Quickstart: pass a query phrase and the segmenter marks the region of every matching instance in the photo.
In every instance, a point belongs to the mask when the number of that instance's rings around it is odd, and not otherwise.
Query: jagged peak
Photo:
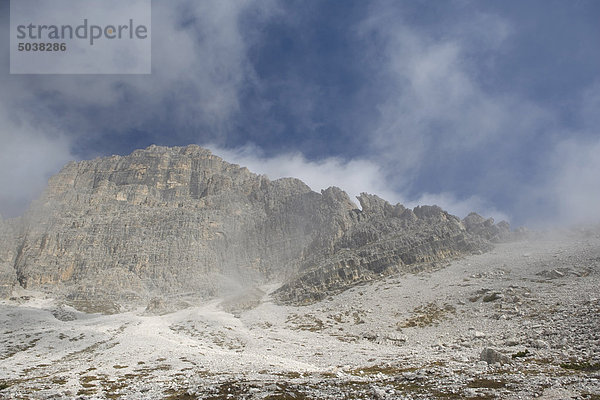
[[[360,204],[362,211],[367,213],[372,212],[381,212],[392,211],[393,207],[390,203],[385,200],[374,194],[370,194],[363,191],[357,198]]]
[[[447,214],[442,208],[436,205],[422,205],[414,207],[413,211],[417,217],[421,218],[426,218],[435,217],[443,214]]]

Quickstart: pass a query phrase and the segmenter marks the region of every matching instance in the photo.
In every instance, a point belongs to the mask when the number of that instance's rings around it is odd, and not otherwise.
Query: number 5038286
[[[42,43],[35,42],[33,43],[18,43],[18,51],[38,51],[42,52],[45,51],[49,52],[54,51],[66,51],[67,49],[66,43],[46,43],[42,42]]]

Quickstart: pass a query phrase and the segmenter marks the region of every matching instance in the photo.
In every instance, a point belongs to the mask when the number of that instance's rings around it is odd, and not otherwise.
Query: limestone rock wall
[[[30,288],[65,289],[66,295],[75,300],[114,298],[110,301],[127,301],[146,298],[152,291],[165,294],[189,292],[204,296],[210,296],[236,289],[241,284],[263,282],[293,268],[319,223],[309,216],[321,197],[299,180],[286,179],[273,182],[236,165],[227,163],[198,146],[172,149],[154,146],[125,157],[118,156],[69,164],[49,182],[48,188],[40,200],[35,203],[25,219],[25,240],[16,261],[16,267],[21,285]]]
[[[14,265],[16,255],[18,246],[17,241],[18,231],[17,233],[18,220],[5,220],[0,215],[0,298],[5,298],[10,296],[13,288],[17,283],[17,277]]]
[[[359,197],[360,211],[343,190],[333,187],[316,194],[300,180],[289,178],[272,181],[214,156],[208,150],[193,146],[171,148],[154,146],[125,155],[67,164],[60,173],[50,179],[47,189],[23,218],[20,235],[11,234],[1,259],[23,287],[43,290],[65,298],[78,308],[90,311],[117,312],[122,305],[146,304],[150,298],[188,294],[205,298],[233,293],[269,281],[287,282],[274,294],[282,302],[303,303],[319,300],[328,293],[344,290],[354,284],[388,274],[409,270],[412,266],[490,248],[487,225],[482,231],[474,218],[470,231],[461,221],[436,207],[418,207],[411,211],[400,205],[394,206],[375,196],[364,194]]]

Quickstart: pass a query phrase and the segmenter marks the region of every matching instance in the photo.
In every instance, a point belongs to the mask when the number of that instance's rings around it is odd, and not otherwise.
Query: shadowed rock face
[[[0,298],[5,298],[10,296],[12,289],[17,282],[16,272],[14,268],[14,262],[17,250],[17,234],[15,225],[16,221],[3,220],[0,215]]]
[[[417,265],[489,249],[489,229],[508,231],[508,226],[478,224],[474,217],[469,229],[458,219],[437,207],[424,206],[409,210],[400,205],[393,206],[376,196],[364,194],[359,197],[362,210],[358,210],[342,190],[332,187],[318,194],[297,179],[286,178],[273,181],[226,162],[197,146],[174,148],[152,146],[124,157],[116,156],[69,164],[50,180],[47,190],[24,217],[19,237],[4,223],[0,226],[4,240],[0,253],[3,283],[9,285],[10,277],[16,277],[23,287],[40,289],[64,297],[82,310],[116,312],[123,305],[145,304],[152,297],[188,294],[206,298],[231,293],[270,281],[287,281],[275,294],[281,302],[302,303],[314,301],[363,281],[410,269]]]

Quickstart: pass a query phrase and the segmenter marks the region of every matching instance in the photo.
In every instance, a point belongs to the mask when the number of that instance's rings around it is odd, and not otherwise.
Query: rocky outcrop
[[[6,257],[23,287],[47,291],[64,298],[77,309],[89,311],[116,312],[124,305],[145,305],[153,298],[170,299],[185,294],[205,298],[233,293],[268,282],[281,281],[287,282],[274,294],[278,301],[296,303],[312,302],[360,282],[412,269],[422,264],[489,249],[490,229],[504,229],[492,224],[480,230],[478,221],[463,222],[435,206],[423,206],[410,210],[398,204],[394,206],[374,195],[362,194],[359,198],[360,210],[343,191],[335,187],[316,193],[298,179],[287,178],[272,181],[214,156],[207,150],[193,145],[173,148],[153,146],[126,156],[115,156],[69,164],[49,181],[48,188],[23,219],[23,234]]]
[[[480,360],[485,362],[489,364],[494,364],[496,363],[505,364],[510,362],[510,358],[504,354],[494,349],[490,348],[484,348],[480,355]]]
[[[14,265],[16,254],[18,249],[17,240],[17,232],[16,228],[17,224],[17,220],[4,220],[0,215],[0,298],[5,298],[10,297],[14,286],[17,284],[17,277]]]
[[[415,271],[430,263],[470,253],[489,250],[491,246],[489,242],[468,232],[459,219],[449,214],[436,206],[423,206],[410,210],[399,204],[394,206],[376,196],[363,194],[358,198],[363,210],[353,210],[349,213],[351,221],[339,236],[331,239],[331,253],[309,257],[303,264],[298,276],[285,284],[275,292],[276,297],[283,302],[302,304],[313,302],[335,293],[340,292],[356,284],[401,272]]]
[[[515,234],[511,231],[509,225],[505,220],[495,224],[493,218],[486,219],[476,213],[472,212],[462,220],[468,232],[494,242],[502,242],[511,239]]]

